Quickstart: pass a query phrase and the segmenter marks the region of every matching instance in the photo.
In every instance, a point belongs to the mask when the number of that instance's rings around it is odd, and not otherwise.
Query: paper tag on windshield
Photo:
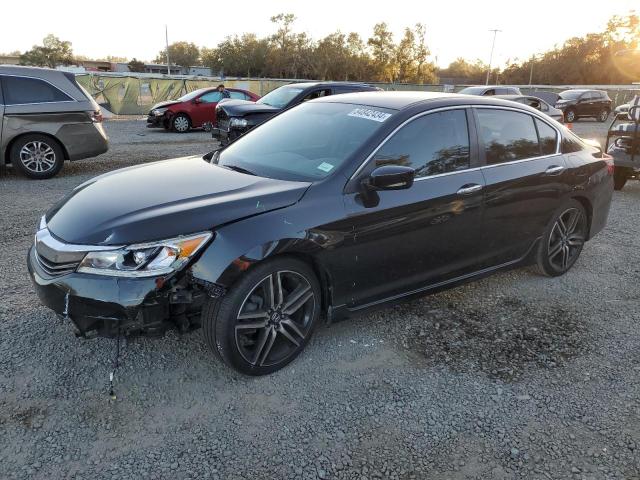
[[[356,108],[349,113],[348,116],[362,118],[378,122],[383,122],[392,115],[391,114],[371,109],[363,108]]]
[[[325,162],[324,162],[317,166],[317,168],[325,172],[327,172],[331,171],[334,167],[333,165]]]

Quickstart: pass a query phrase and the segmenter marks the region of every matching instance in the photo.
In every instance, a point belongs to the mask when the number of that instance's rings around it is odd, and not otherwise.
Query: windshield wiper
[[[226,165],[221,165],[219,166],[233,170],[237,172],[255,176],[257,176],[257,174],[245,168],[235,165],[230,165],[224,164]]]

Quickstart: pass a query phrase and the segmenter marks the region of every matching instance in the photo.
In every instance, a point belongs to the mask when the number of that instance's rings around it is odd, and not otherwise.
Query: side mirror
[[[211,163],[215,162],[218,158],[221,150],[223,148],[219,148],[209,152],[203,156],[203,159]]]
[[[198,104],[202,103],[202,100],[199,98],[195,98],[193,101],[194,104]]]
[[[410,188],[413,184],[415,176],[415,171],[412,167],[393,165],[387,165],[376,168],[365,181],[367,187],[376,190],[400,190]]]

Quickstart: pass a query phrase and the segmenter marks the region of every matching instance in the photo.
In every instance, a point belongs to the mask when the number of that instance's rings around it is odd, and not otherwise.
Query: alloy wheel
[[[559,215],[551,230],[548,242],[548,259],[550,264],[559,271],[564,271],[571,267],[577,258],[585,242],[585,217],[582,211],[576,208],[569,208]]]
[[[182,132],[186,132],[189,128],[189,122],[187,118],[183,116],[178,116],[174,121],[174,126],[175,130],[182,133]]]
[[[575,113],[573,110],[569,110],[566,115],[566,121],[569,123],[573,123],[571,122],[575,121]]]
[[[270,366],[283,362],[303,346],[311,332],[312,321],[316,302],[313,290],[308,280],[301,274],[291,271],[277,271],[262,279],[251,291],[243,301],[236,318],[235,331],[236,344],[241,355],[250,364],[256,366]]]
[[[45,142],[39,141],[30,141],[23,146],[19,153],[19,159],[23,166],[28,170],[35,173],[44,173],[49,171],[55,167],[56,161],[56,154],[53,148]]]

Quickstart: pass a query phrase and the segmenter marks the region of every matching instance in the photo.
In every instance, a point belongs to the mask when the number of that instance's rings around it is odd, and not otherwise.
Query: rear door
[[[470,140],[468,116],[471,111],[460,108],[431,113],[417,117],[402,126],[380,146],[364,168],[365,175],[375,168],[385,165],[401,165],[414,167],[416,174],[415,182],[409,189],[372,192],[371,198],[363,198],[359,191],[347,193],[345,197],[346,208],[353,227],[354,242],[353,261],[349,269],[353,292],[352,304],[359,305],[378,302],[388,297],[456,277],[477,268],[476,244],[481,232],[481,223],[483,176],[477,164],[477,145]]]
[[[480,154],[484,164],[482,170],[486,182],[485,195],[483,236],[477,247],[486,251],[491,267],[518,259],[526,254],[537,238],[541,235],[567,189],[565,157],[559,151],[559,132],[549,124],[537,117],[521,111],[494,107],[485,108],[475,107],[475,113],[480,145]]]

